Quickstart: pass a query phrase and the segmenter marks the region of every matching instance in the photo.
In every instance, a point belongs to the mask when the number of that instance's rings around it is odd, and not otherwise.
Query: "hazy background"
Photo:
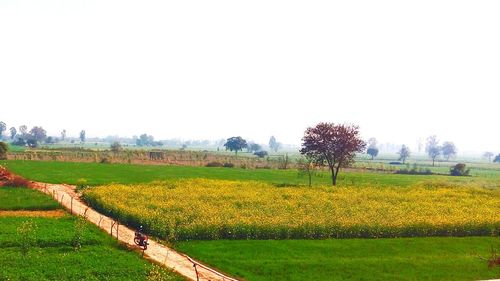
[[[57,135],[64,128],[74,137],[84,128],[88,137],[114,135],[130,136],[148,132],[157,138],[216,139],[238,135],[266,144],[271,134],[281,142],[299,144],[305,128],[321,121],[359,123],[364,137],[376,137],[380,142],[403,143],[415,147],[417,140],[436,133],[440,140],[454,141],[460,151],[500,150],[498,119],[500,81],[500,1],[188,1],[2,1],[0,5],[0,119],[10,127],[42,125],[50,134]]]

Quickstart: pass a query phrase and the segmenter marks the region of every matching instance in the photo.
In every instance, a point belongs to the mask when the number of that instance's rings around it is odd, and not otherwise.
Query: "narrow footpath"
[[[135,231],[119,223],[113,219],[103,215],[86,205],[75,191],[75,186],[59,184],[33,183],[32,187],[50,195],[73,214],[84,216],[86,219],[105,231],[112,236],[130,247],[138,249],[133,240]],[[177,252],[176,251],[150,239],[148,248],[144,253],[145,257],[159,264],[163,265],[184,276],[189,280],[234,281],[238,280],[227,276],[220,273],[215,270],[191,260],[186,256]]]

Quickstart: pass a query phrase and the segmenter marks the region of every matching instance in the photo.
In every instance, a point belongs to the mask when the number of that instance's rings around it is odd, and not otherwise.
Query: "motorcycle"
[[[140,231],[136,231],[134,237],[134,243],[140,247],[143,251],[146,250],[148,245],[149,245],[148,240],[148,236],[142,233],[142,227],[138,230]]]

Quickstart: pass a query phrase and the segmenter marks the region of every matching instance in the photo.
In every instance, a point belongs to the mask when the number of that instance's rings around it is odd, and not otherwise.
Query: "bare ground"
[[[21,210],[8,210],[4,211],[0,211],[0,217],[45,217],[54,218],[66,216],[67,212],[63,210],[39,210],[35,211]]]

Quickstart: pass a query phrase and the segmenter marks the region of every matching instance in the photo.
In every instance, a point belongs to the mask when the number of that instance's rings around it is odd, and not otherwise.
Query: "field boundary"
[[[110,235],[131,248],[138,248],[133,241],[135,231],[121,224],[117,221],[96,211],[80,200],[79,196],[75,191],[75,186],[63,184],[53,184],[34,182],[31,187],[47,194],[51,196],[69,211],[72,215],[80,215],[86,218],[90,222],[96,225]],[[237,280],[227,276],[211,268],[196,262],[184,255],[168,247],[150,239],[148,249],[142,253],[147,258],[172,270],[183,276],[189,280],[196,281],[202,280],[221,281]]]

